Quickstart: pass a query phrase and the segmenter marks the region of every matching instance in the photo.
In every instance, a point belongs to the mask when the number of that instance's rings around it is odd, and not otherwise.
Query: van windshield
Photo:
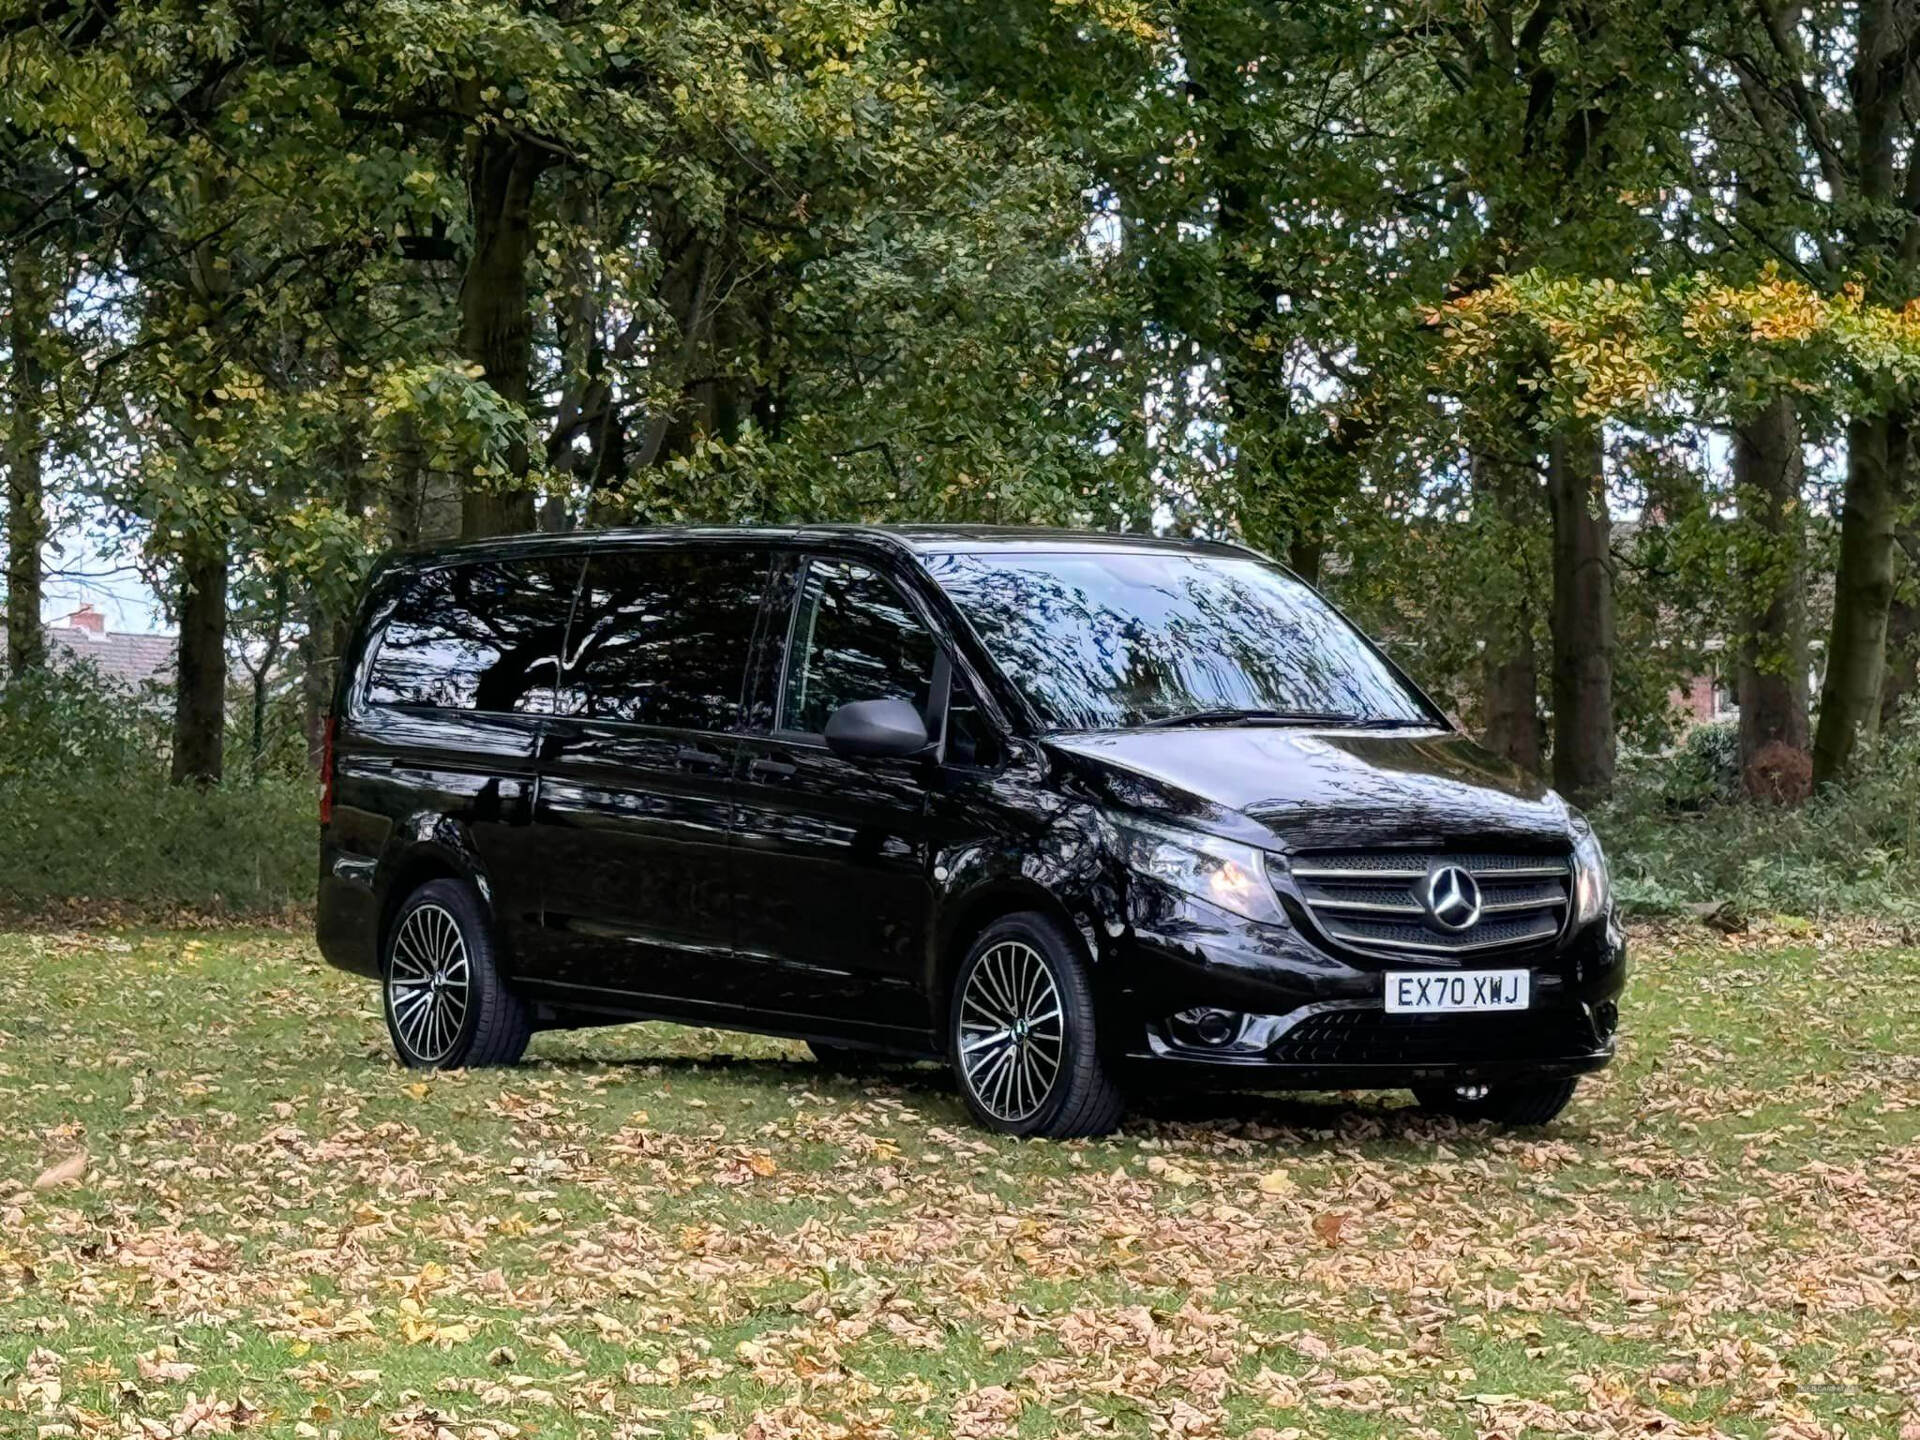
[[[1052,729],[1105,730],[1158,724],[1299,722],[1423,726],[1442,723],[1349,624],[1307,586],[1273,566],[1250,557],[1111,550],[1060,553],[958,553],[928,556],[928,569],[973,625],[992,656]]]

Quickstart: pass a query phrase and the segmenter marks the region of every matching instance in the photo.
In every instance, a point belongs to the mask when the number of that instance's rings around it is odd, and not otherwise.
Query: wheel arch
[[[490,922],[493,918],[489,888],[465,857],[436,845],[424,845],[411,848],[393,862],[383,891],[376,941],[376,964],[384,974],[389,937],[398,914],[409,898],[425,885],[437,880],[450,879],[466,883],[475,888]]]
[[[929,993],[935,1028],[934,1039],[945,1054],[952,988],[961,966],[974,944],[992,925],[1010,915],[1031,911],[1048,915],[1081,941],[1089,959],[1095,953],[1087,932],[1087,920],[1045,886],[1025,877],[1008,877],[983,884],[956,898],[943,912],[930,969]]]

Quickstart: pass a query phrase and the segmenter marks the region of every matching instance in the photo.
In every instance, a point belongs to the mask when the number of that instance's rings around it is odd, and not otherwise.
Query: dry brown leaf
[[[88,1156],[83,1152],[77,1152],[47,1168],[33,1181],[33,1190],[42,1191],[78,1181],[84,1177],[88,1168]]]
[[[1274,1170],[1263,1175],[1258,1182],[1258,1187],[1261,1192],[1273,1196],[1286,1196],[1295,1193],[1298,1187],[1284,1171]]]

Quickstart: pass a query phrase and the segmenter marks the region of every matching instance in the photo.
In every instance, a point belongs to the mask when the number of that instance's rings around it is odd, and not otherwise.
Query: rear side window
[[[882,698],[905,698],[927,713],[936,648],[935,642],[902,593],[891,581],[861,564],[816,558],[809,563],[794,614],[779,726],[790,733],[820,734],[834,711],[849,702]]]
[[[559,660],[581,564],[579,556],[440,566],[410,575],[403,582],[369,672],[365,697],[370,704],[495,713],[545,713],[551,710]]]
[[[646,547],[594,554],[590,559],[560,693],[561,714],[681,729],[725,731],[737,723],[750,646],[771,563],[771,551],[745,548],[699,549]]]

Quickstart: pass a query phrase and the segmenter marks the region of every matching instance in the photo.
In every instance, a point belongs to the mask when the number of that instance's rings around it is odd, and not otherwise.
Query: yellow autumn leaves
[[[1897,307],[1877,302],[1856,282],[1827,294],[1772,267],[1750,283],[1734,284],[1703,274],[1672,281],[1565,278],[1534,271],[1505,275],[1422,314],[1439,341],[1427,365],[1427,379],[1450,393],[1469,397],[1485,389],[1518,385],[1550,409],[1578,419],[1639,420],[1657,412],[1719,413],[1737,409],[1759,392],[1780,387],[1830,399],[1920,378],[1920,301]]]

